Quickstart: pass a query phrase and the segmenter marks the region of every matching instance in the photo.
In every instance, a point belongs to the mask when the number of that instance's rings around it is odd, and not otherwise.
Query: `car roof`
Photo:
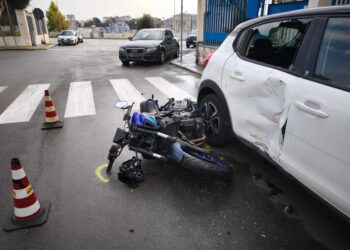
[[[350,14],[350,7],[349,5],[347,6],[340,6],[322,7],[305,9],[292,11],[276,14],[274,14],[257,18],[249,20],[240,24],[235,28],[231,34],[232,35],[236,34],[241,30],[245,28],[259,23],[268,21],[276,19],[285,18],[292,17],[290,18],[297,17],[301,17],[322,16],[327,16],[337,14]]]

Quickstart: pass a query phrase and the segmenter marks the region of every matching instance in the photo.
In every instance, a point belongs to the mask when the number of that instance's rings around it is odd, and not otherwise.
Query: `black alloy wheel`
[[[199,108],[202,116],[205,121],[206,125],[206,129],[207,141],[211,144],[217,146],[222,146],[226,143],[227,139],[227,135],[230,135],[227,127],[225,124],[225,113],[222,105],[216,95],[212,94],[209,94],[202,99],[199,104]]]

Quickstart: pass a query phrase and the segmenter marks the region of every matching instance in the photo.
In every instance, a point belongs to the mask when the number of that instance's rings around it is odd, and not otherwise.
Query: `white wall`
[[[206,0],[197,0],[197,41],[203,41],[204,39],[204,14],[205,10]]]

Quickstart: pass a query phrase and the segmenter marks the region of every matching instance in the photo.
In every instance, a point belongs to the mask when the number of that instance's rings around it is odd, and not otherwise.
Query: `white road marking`
[[[1,87],[0,85],[0,93],[6,89],[7,87],[8,86]]]
[[[0,124],[12,123],[21,122],[28,122],[31,118],[41,100],[44,95],[44,91],[49,88],[50,84],[35,84],[33,85],[28,85],[22,92],[11,104],[0,116]]]
[[[179,78],[184,82],[189,85],[193,87],[198,87],[199,82],[200,80],[199,78],[192,75],[180,75],[176,77]]]
[[[67,104],[65,112],[65,118],[72,117],[86,116],[91,115],[95,115],[96,113],[91,81],[87,81],[83,82],[74,82],[70,83],[70,86],[68,96]]]
[[[180,100],[186,98],[188,98],[194,101],[196,101],[196,98],[183,90],[179,88],[173,84],[161,77],[146,77],[148,78],[144,78],[148,81],[155,87],[158,89],[163,93],[169,98],[171,98],[173,97]]]
[[[129,103],[130,105],[133,101],[134,103],[133,110],[138,110],[140,105],[140,102],[144,101],[145,99],[135,87],[128,79],[111,79],[110,82],[114,89],[120,101],[125,101]]]

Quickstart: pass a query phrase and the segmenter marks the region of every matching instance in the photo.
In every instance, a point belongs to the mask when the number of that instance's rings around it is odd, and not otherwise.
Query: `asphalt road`
[[[40,202],[48,199],[52,204],[48,222],[40,227],[8,233],[0,230],[0,249],[196,249],[350,249],[350,228],[348,223],[285,174],[245,146],[236,141],[224,148],[217,149],[232,165],[235,174],[231,183],[196,176],[173,165],[150,160],[142,161],[146,179],[137,189],[130,189],[117,180],[118,165],[132,155],[127,149],[114,165],[112,176],[108,177],[102,172],[102,179],[96,176],[96,169],[107,162],[106,158],[116,128],[121,125],[122,112],[114,107],[114,103],[119,99],[111,84],[110,79],[127,79],[145,98],[155,94],[163,103],[173,92],[156,88],[145,78],[162,79],[191,95],[196,96],[195,76],[168,63],[164,65],[150,64],[136,64],[123,68],[117,57],[117,47],[123,41],[107,40],[85,40],[84,45],[55,47],[47,51],[0,51],[0,87],[8,87],[0,92],[0,114],[4,113],[26,87],[33,84],[51,84],[49,89],[60,119],[64,119],[64,128],[58,130],[42,131],[41,126],[44,119],[43,101],[38,105],[29,121],[0,124],[0,193],[2,200],[0,207],[1,221],[5,221],[9,211],[13,210],[11,183],[10,160],[14,157],[19,157]],[[64,118],[72,82],[91,82],[95,110],[95,114]]]

